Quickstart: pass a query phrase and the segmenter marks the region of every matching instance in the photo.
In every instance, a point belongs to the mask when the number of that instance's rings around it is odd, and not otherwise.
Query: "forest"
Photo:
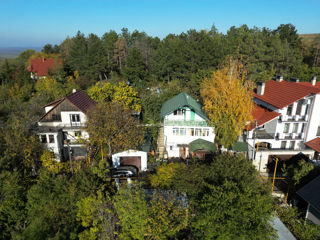
[[[114,182],[107,179],[108,164],[100,154],[88,164],[81,164],[71,172],[67,164],[49,162],[48,154],[43,148],[35,131],[37,122],[44,112],[43,105],[69,94],[75,89],[82,90],[94,97],[98,87],[106,86],[112,99],[98,95],[96,100],[111,101],[118,97],[129,108],[142,111],[140,123],[157,126],[160,121],[160,111],[162,103],[183,90],[201,102],[200,87],[203,81],[213,73],[230,56],[241,61],[248,74],[246,79],[256,82],[269,80],[275,75],[283,75],[286,80],[295,77],[308,82],[312,76],[320,76],[319,39],[307,45],[297,33],[297,29],[291,24],[281,24],[278,28],[272,29],[243,26],[230,28],[225,35],[214,26],[209,30],[192,30],[178,35],[170,34],[162,39],[137,31],[130,32],[124,27],[120,33],[110,30],[100,37],[94,34],[85,35],[79,31],[75,36],[66,38],[60,45],[45,44],[41,52],[26,50],[16,58],[0,60],[0,239],[275,239],[275,233],[269,222],[274,212],[274,207],[269,185],[258,180],[256,169],[241,156],[218,155],[210,162],[199,162],[194,159],[187,165],[183,163],[171,163],[155,164],[149,175],[128,186],[117,188]],[[26,68],[30,65],[30,59],[43,57],[62,59],[62,63],[44,79],[33,80]],[[156,130],[148,129],[156,137]],[[313,239],[311,234],[303,239]]]

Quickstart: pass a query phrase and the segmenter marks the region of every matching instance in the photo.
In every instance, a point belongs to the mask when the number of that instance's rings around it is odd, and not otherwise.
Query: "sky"
[[[150,36],[164,38],[168,33],[179,34],[192,29],[201,30],[205,29],[210,30],[213,23],[219,32],[226,33],[231,26],[238,27],[245,24],[251,27],[255,26],[260,28],[264,27],[275,29],[281,24],[292,23],[299,33],[320,33],[320,0],[198,0],[68,0],[0,0],[0,47],[40,47],[48,43],[53,44],[59,44],[67,37],[74,37],[79,30],[86,35],[93,33],[101,36],[112,29],[119,33],[124,26],[131,32],[135,30],[146,32]]]

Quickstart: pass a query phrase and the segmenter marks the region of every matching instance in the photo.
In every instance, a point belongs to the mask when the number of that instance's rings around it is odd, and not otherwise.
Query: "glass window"
[[[78,114],[70,114],[71,124],[73,126],[80,126],[80,115]]]
[[[287,122],[284,126],[284,131],[282,132],[287,133],[289,132],[289,130],[290,124],[288,123]]]
[[[174,115],[184,115],[185,111],[184,109],[178,109],[174,111]]]
[[[201,132],[202,132],[200,128],[196,128],[195,131],[195,136],[201,136]]]
[[[285,149],[286,147],[286,141],[281,141],[281,149]]]
[[[290,149],[294,149],[295,143],[295,141],[290,141],[289,148]]]
[[[61,121],[61,115],[59,114],[52,114],[52,120],[55,121]]]
[[[54,135],[49,135],[49,143],[54,143],[55,142],[54,139]]]
[[[74,132],[74,135],[77,137],[81,137],[81,131],[78,131]]]
[[[209,129],[203,129],[202,137],[203,136],[209,136]]]
[[[287,109],[287,115],[290,116],[292,115],[292,111],[293,105],[292,104],[288,106]]]
[[[297,133],[298,127],[299,124],[297,123],[296,122],[293,126],[293,130],[292,131],[293,133]]]
[[[300,100],[297,105],[296,114],[297,115],[301,115],[301,111],[304,100]]]
[[[303,133],[305,128],[305,123],[302,124],[301,133]]]
[[[43,143],[47,143],[47,140],[46,135],[41,135],[41,142]]]
[[[180,128],[180,136],[182,136],[186,135],[186,129],[184,128]]]
[[[173,128],[173,135],[179,135],[179,128]]]
[[[193,136],[194,136],[194,128],[190,128],[189,131],[190,129],[190,135]]]
[[[316,136],[320,136],[320,126],[318,126],[317,132]]]

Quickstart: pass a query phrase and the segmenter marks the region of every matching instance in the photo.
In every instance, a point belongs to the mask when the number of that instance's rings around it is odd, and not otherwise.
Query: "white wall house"
[[[308,148],[308,142],[316,138],[320,133],[320,100],[320,88],[315,82],[315,78],[312,83],[300,83],[296,78],[289,82],[284,81],[282,77],[278,77],[274,80],[271,80],[265,83],[259,83],[254,99],[256,104],[253,114],[254,122],[248,128],[245,137],[251,149],[249,156],[253,161],[254,165],[261,171],[266,171],[266,166],[273,156],[280,158],[287,159],[291,156],[302,153],[313,159],[314,149]]]
[[[46,147],[49,151],[53,152],[56,160],[61,161],[69,159],[69,157],[75,158],[83,158],[86,154],[85,144],[80,139],[88,139],[88,134],[85,129],[86,125],[86,114],[88,110],[96,104],[88,95],[81,91],[74,91],[72,94],[48,104],[45,107],[45,113],[38,122],[38,133],[40,140]]]
[[[207,121],[208,119],[201,109],[200,104],[189,95],[183,92],[164,103],[161,110],[161,116],[163,119],[164,129],[163,127],[164,139],[164,144],[167,155],[168,158],[177,157],[185,158],[190,155],[189,148],[189,144],[194,141],[200,138],[209,141],[213,143],[215,136],[213,127],[209,127]]]

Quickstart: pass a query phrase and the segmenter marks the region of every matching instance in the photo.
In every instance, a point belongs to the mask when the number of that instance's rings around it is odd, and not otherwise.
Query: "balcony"
[[[190,121],[182,120],[164,120],[164,125],[167,126],[185,126],[202,127],[208,127],[208,123],[205,121],[194,121],[188,120]]]

